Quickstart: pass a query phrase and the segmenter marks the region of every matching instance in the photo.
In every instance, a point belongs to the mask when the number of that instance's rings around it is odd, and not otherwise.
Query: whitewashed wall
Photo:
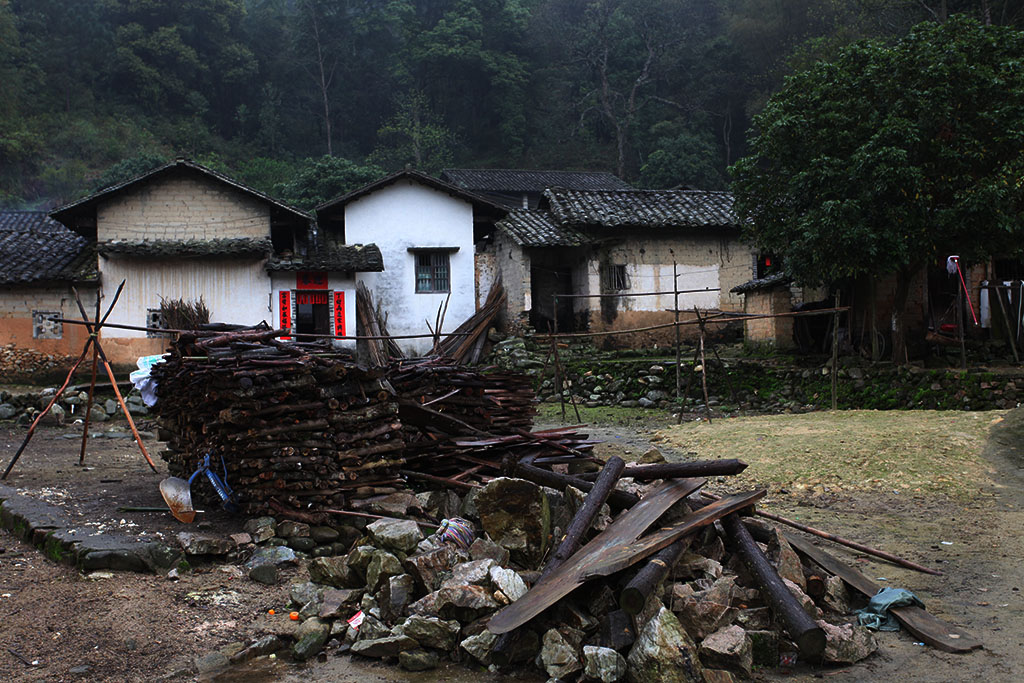
[[[459,248],[450,253],[450,275],[451,297],[442,331],[449,332],[475,312],[475,290],[473,224],[473,209],[470,203],[411,181],[400,181],[351,202],[345,209],[345,239],[348,244],[375,243],[381,250],[385,268],[382,273],[359,273],[356,280],[365,284],[388,315],[388,329],[394,335],[429,333],[425,320],[433,326],[439,306],[443,305],[447,295],[443,293],[415,293],[415,254],[409,248]],[[410,354],[418,355],[429,352],[431,339],[399,340],[403,350]]]
[[[345,329],[347,337],[356,335],[356,282],[354,278],[348,277],[342,273],[328,272],[328,289],[331,293],[333,303],[333,293],[337,291],[343,291],[345,295]],[[293,272],[276,272],[271,274],[272,292],[270,301],[272,310],[270,324],[276,328],[280,323],[280,291],[295,291],[297,274]],[[335,340],[335,346],[354,349],[356,340]],[[291,297],[292,304],[294,308],[294,297]],[[292,325],[296,323],[292,318]]]

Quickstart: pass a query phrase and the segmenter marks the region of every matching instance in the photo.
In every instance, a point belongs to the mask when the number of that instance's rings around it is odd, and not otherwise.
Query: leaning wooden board
[[[956,653],[964,653],[982,647],[982,643],[964,631],[944,622],[917,606],[893,607],[891,612],[910,633],[925,643],[947,652]],[[831,573],[839,577],[851,587],[869,597],[874,596],[881,588],[860,572],[850,567],[836,558],[805,540],[785,532],[783,535],[792,547]]]

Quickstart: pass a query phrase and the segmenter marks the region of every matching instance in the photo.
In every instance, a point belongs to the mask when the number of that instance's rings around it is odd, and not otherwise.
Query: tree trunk
[[[898,364],[904,364],[908,362],[906,342],[906,306],[909,296],[911,283],[920,268],[917,264],[898,269],[897,274],[896,289],[894,295],[892,314],[892,327],[893,361]]]

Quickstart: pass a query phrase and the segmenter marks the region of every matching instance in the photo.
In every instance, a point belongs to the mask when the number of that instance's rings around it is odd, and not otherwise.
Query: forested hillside
[[[175,156],[187,156],[304,207],[405,164],[433,173],[446,166],[549,168],[612,171],[641,187],[726,187],[726,168],[744,154],[749,122],[789,70],[859,38],[900,36],[913,24],[963,11],[985,22],[1023,25],[1024,10],[1018,0],[0,0],[0,207],[48,208]]]

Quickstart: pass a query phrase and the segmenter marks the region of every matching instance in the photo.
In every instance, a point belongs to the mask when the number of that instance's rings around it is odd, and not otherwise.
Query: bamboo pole
[[[96,383],[98,364],[98,352],[97,347],[93,345],[92,363],[91,372],[91,378],[85,415],[83,421],[83,431],[80,454],[79,465],[84,465],[84,460],[86,452],[90,424],[91,410],[93,406],[96,387]],[[101,294],[97,289],[96,298],[96,320],[99,321],[100,317]]]

